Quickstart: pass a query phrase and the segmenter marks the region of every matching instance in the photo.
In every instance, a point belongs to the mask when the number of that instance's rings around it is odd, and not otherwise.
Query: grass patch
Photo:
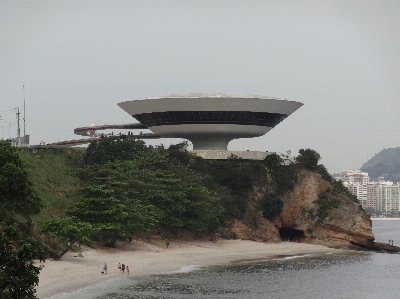
[[[31,149],[23,148],[18,152],[21,159],[26,166],[29,175],[29,179],[40,198],[42,199],[44,207],[40,213],[33,218],[37,221],[49,220],[52,214],[60,217],[64,216],[64,214],[74,200],[74,192],[80,187],[80,182],[74,175],[76,169],[81,163],[85,149],[81,148],[73,149],[69,148],[47,149],[41,149],[34,153]]]

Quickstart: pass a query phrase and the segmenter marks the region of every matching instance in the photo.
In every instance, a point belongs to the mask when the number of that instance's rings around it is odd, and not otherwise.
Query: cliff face
[[[236,221],[232,226],[232,230],[238,238],[258,241],[277,242],[284,240],[312,243],[339,248],[367,248],[377,250],[389,250],[398,251],[400,248],[393,247],[389,248],[384,244],[375,243],[369,215],[362,208],[360,204],[355,202],[343,195],[335,193],[329,183],[322,179],[319,174],[303,171],[300,175],[299,180],[293,191],[288,193],[282,197],[284,204],[283,209],[279,217],[273,223],[267,220],[256,210],[257,202],[261,197],[261,193],[256,195],[247,217],[242,221]]]
[[[302,172],[299,183],[297,184],[292,192],[283,197],[284,207],[280,217],[275,222],[281,229],[286,228],[298,231],[298,235],[304,234],[304,238],[306,242],[322,244],[337,247],[344,247],[352,245],[356,245],[369,248],[373,246],[374,236],[372,232],[371,221],[369,215],[364,211],[359,203],[354,202],[342,195],[333,194],[331,185],[325,181],[317,174],[309,172]]]

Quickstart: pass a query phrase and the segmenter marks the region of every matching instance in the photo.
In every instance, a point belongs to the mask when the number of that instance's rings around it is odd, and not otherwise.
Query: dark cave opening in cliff
[[[305,236],[304,231],[295,229],[291,227],[281,227],[279,230],[280,235],[281,239],[285,241],[289,241],[300,242],[304,240]]]

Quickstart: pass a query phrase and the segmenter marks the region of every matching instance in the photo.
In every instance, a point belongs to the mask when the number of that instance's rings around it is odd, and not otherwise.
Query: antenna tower
[[[24,113],[23,117],[24,125],[24,143],[25,141],[26,132],[25,129],[26,131],[25,122],[26,118],[25,111],[25,97],[24,86],[24,82],[23,85],[23,90],[24,106]]]
[[[17,109],[17,114],[16,112],[17,118],[17,137],[19,143],[20,140],[20,114],[21,114],[19,110],[19,106]]]

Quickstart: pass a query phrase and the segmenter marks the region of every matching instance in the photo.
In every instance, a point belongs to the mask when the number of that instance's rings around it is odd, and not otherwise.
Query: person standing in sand
[[[125,264],[122,264],[121,269],[121,270],[124,275],[125,268]]]
[[[107,273],[107,265],[105,262],[104,265],[103,269],[105,273],[106,275]]]
[[[121,265],[119,261],[118,268],[121,273]]]
[[[129,276],[129,273],[130,271],[128,266],[126,266],[126,271]]]

